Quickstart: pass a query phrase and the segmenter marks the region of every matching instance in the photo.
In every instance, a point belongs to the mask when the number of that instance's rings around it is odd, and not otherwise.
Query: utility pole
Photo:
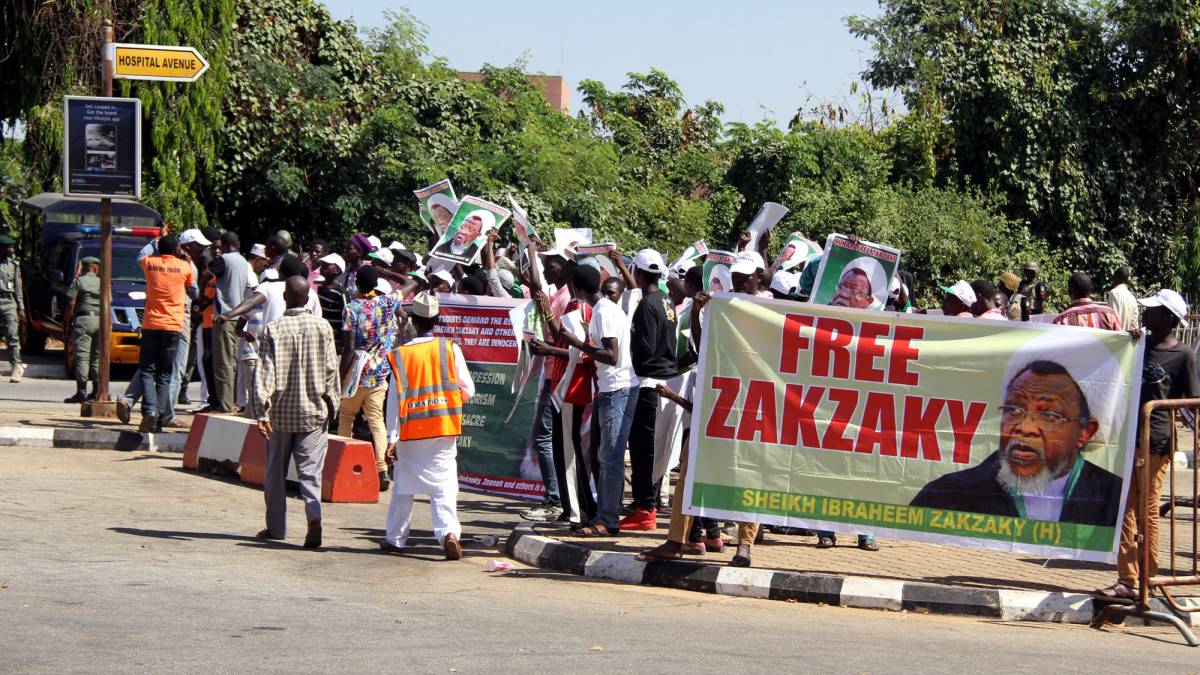
[[[112,245],[111,199],[107,197],[100,197],[100,234],[101,284],[98,365],[98,379],[96,401],[101,402],[110,401],[109,382],[110,370],[112,322]],[[102,28],[102,66],[101,97],[112,97],[112,85],[114,72],[113,47],[114,30],[111,19],[105,19]]]

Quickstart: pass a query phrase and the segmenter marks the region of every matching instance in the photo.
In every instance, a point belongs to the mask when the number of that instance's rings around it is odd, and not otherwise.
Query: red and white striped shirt
[[[1109,306],[1094,302],[1089,299],[1085,302],[1073,305],[1061,313],[1052,322],[1059,325],[1068,325],[1103,329],[1106,330],[1119,331],[1123,330],[1119,315]]]

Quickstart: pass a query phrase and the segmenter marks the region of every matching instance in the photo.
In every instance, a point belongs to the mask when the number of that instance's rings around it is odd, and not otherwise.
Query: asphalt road
[[[375,545],[387,505],[325,505],[326,549],[315,552],[300,549],[302,504],[289,499],[293,538],[283,544],[265,544],[251,538],[262,522],[262,493],[236,483],[180,471],[178,455],[10,447],[0,451],[0,672],[373,671],[465,672],[695,672],[699,670],[914,671],[929,673],[1115,670],[1194,671],[1196,655],[1170,629],[1154,627],[1104,633],[1077,626],[997,622],[742,599],[600,582],[520,567],[509,573],[488,574],[485,561],[501,554],[470,542],[462,562],[444,562],[428,531],[427,505],[418,501],[414,537],[407,555],[382,554]],[[465,494],[459,510],[468,537],[508,531],[521,504]]]

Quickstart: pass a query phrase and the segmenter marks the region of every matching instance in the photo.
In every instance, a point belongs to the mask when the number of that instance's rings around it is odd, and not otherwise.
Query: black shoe
[[[182,387],[180,393],[177,399],[177,405],[190,405],[191,401],[186,392]]]
[[[388,476],[388,472],[380,470],[378,473],[380,489],[380,493],[386,491],[390,486],[390,480]]]
[[[72,404],[82,403],[90,399],[86,395],[84,387],[79,387],[74,395],[68,398],[64,399],[63,403]]]
[[[156,433],[159,427],[159,422],[158,415],[154,414],[144,414],[139,425],[138,432],[143,434],[152,433]]]
[[[304,548],[311,549],[319,548],[322,543],[322,528],[320,519],[310,521],[303,545]]]

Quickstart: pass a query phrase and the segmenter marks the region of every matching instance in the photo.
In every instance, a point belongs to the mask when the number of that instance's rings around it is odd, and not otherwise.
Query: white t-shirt
[[[284,298],[285,282],[279,281],[268,281],[257,286],[254,292],[263,295],[267,301],[259,307],[262,311],[261,326],[265,327],[283,315],[286,310],[286,302]],[[323,317],[319,300],[315,291],[310,286],[309,299],[304,307],[315,316]]]
[[[637,380],[632,367],[630,352],[630,324],[629,319],[620,306],[605,298],[601,298],[593,307],[593,315],[589,326],[588,337],[593,344],[603,346],[602,339],[613,338],[618,340],[617,361],[613,366],[596,361],[598,390],[602,393],[608,393],[637,385]]]

